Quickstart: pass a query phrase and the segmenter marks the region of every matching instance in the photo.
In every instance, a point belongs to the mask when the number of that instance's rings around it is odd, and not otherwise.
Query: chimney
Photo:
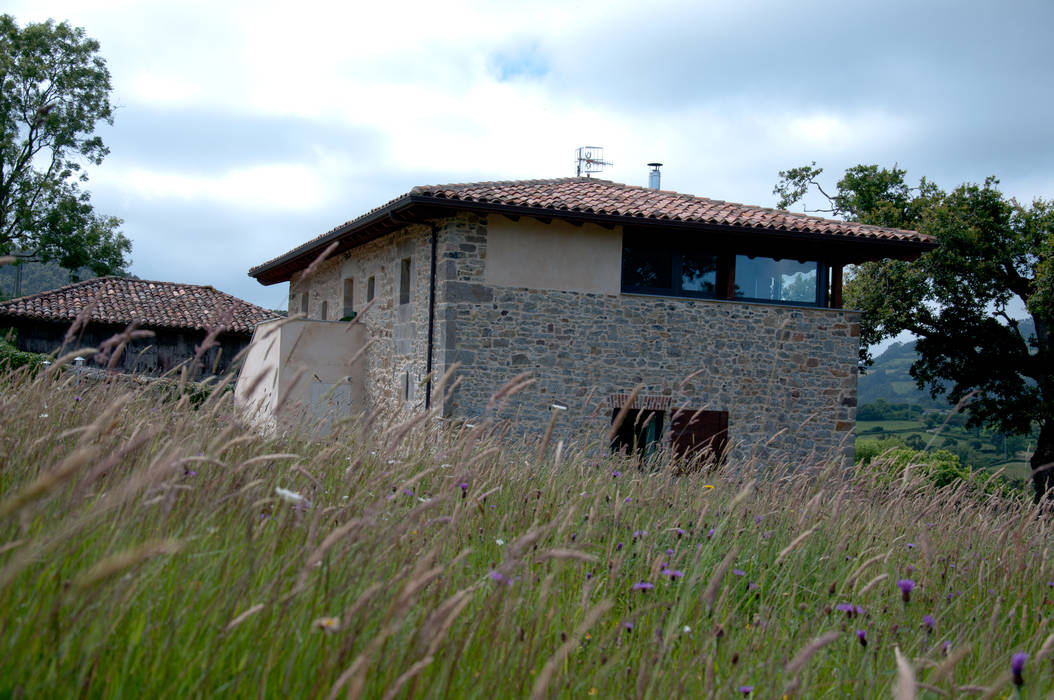
[[[653,169],[649,172],[649,182],[648,187],[656,190],[660,189],[660,176],[661,178],[660,167],[664,164],[656,162],[648,163],[648,166]]]

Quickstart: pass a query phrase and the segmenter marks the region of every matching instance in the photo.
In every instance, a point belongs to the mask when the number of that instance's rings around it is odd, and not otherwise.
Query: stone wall
[[[366,396],[364,410],[370,412],[379,409],[390,412],[409,412],[423,407],[425,395],[422,383],[426,374],[426,361],[430,262],[430,226],[413,225],[365,244],[321,263],[310,279],[303,279],[302,273],[296,273],[290,281],[290,314],[299,313],[301,294],[306,291],[309,295],[308,318],[322,319],[322,305],[326,302],[328,321],[342,318],[344,305],[344,279],[352,278],[354,287],[354,309],[360,313],[366,305],[368,278],[374,277],[374,302],[361,318],[367,329],[366,337],[369,347],[365,350]],[[402,305],[399,300],[401,263],[405,257],[411,260],[410,302]],[[352,345],[349,337],[348,355],[358,351]]]
[[[851,455],[856,398],[856,366],[859,331],[858,313],[844,310],[636,295],[607,295],[493,286],[485,283],[486,219],[464,216],[445,226],[440,246],[439,316],[444,324],[442,363],[460,362],[461,383],[445,408],[446,415],[492,418],[491,395],[515,375],[530,371],[537,381],[510,400],[498,417],[514,418],[521,429],[545,430],[553,402],[568,406],[558,417],[558,437],[598,446],[609,427],[615,399],[642,383],[640,406],[728,411],[730,459],[744,461],[751,457],[799,463],[838,454]]]
[[[496,286],[486,282],[487,217],[463,212],[437,222],[437,279],[433,376],[439,377],[456,362],[460,383],[444,406],[439,391],[431,399],[444,416],[513,418],[518,431],[544,431],[554,402],[569,407],[559,413],[556,438],[600,447],[620,398],[642,384],[639,405],[670,411],[678,409],[728,411],[730,459],[744,462],[755,456],[767,464],[777,461],[799,464],[835,455],[851,455],[855,416],[859,319],[856,311],[640,295],[600,294]],[[423,406],[426,368],[431,227],[414,224],[321,264],[311,281],[293,277],[289,308],[297,312],[301,290],[310,292],[309,316],[317,318],[322,301],[327,301],[331,319],[342,307],[344,277],[354,277],[356,308],[364,304],[366,278],[375,275],[377,301],[364,318],[372,344],[366,355],[367,410],[390,408],[406,411]],[[496,413],[490,397],[514,376],[527,371],[537,380]],[[413,258],[410,304],[398,304],[400,259]],[[410,401],[402,400],[408,373],[412,387]]]

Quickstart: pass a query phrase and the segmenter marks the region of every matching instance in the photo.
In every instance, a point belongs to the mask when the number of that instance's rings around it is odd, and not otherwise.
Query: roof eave
[[[296,248],[273,260],[249,270],[248,274],[265,286],[288,281],[294,272],[307,267],[334,241],[342,242],[333,253],[339,253],[378,237],[400,226],[433,218],[444,211],[455,210],[549,219],[614,226],[654,226],[672,229],[734,233],[753,238],[772,240],[824,243],[843,250],[846,262],[861,262],[889,257],[911,260],[936,247],[935,241],[872,238],[807,231],[795,231],[636,216],[617,215],[505,204],[408,194],[368,214],[334,229],[322,237]]]

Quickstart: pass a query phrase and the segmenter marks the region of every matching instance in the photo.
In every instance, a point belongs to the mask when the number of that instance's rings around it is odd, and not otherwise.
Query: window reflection
[[[715,295],[717,287],[717,273],[718,261],[717,256],[701,254],[693,252],[685,252],[682,259],[681,289],[685,291],[701,292],[710,295]]]
[[[771,258],[737,255],[735,267],[735,297],[740,298],[810,304],[817,304],[818,263],[814,261],[802,262],[791,260],[778,260]]]
[[[623,249],[623,286],[630,288],[663,289],[671,287],[671,259],[669,251],[651,246],[627,245]]]

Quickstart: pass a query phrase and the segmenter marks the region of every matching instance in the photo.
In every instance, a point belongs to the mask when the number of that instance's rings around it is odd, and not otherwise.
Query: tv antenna
[[[584,176],[589,177],[591,173],[599,172],[606,166],[613,165],[603,159],[603,147],[587,146],[576,148],[576,177]]]

